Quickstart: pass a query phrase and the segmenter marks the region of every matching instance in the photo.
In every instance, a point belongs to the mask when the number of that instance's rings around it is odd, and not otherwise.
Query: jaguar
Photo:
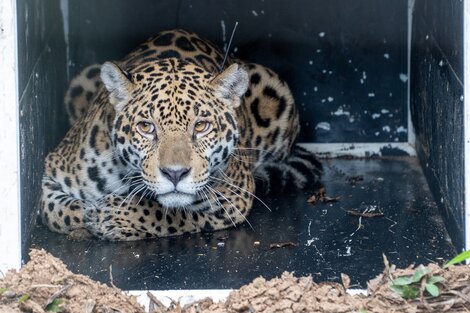
[[[40,213],[43,223],[53,231],[77,238],[86,234],[113,241],[142,239],[224,229],[247,221],[247,217],[258,194],[291,188],[304,188],[321,177],[322,165],[312,153],[294,144],[300,129],[298,111],[288,84],[269,68],[226,56],[216,45],[194,33],[183,30],[163,31],[140,45],[121,60],[88,66],[72,80],[65,97],[65,104],[71,127],[61,142],[45,159],[45,172],[43,177]]]

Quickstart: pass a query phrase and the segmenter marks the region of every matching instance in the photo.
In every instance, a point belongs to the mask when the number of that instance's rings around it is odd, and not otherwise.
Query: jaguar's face
[[[143,181],[142,192],[157,199],[163,206],[173,208],[186,207],[193,203],[198,195],[206,195],[212,192],[208,184],[216,171],[223,170],[238,140],[238,132],[235,115],[235,109],[240,103],[240,99],[248,87],[248,78],[245,71],[234,65],[215,77],[195,65],[175,59],[166,59],[149,65],[138,72],[125,72],[109,62],[102,66],[102,79],[110,94],[110,101],[116,109],[116,115],[114,127],[114,142],[121,158],[135,172],[141,175]]]

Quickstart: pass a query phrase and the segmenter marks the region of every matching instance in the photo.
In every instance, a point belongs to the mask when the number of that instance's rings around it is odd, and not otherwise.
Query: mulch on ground
[[[424,279],[414,285],[418,292],[414,300],[407,300],[389,287],[391,282],[396,282],[397,277],[412,277],[416,272],[417,267],[411,266],[405,269],[397,269],[384,258],[385,268],[383,273],[368,283],[368,295],[351,295],[346,292],[349,282],[348,275],[342,274],[343,284],[327,282],[317,283],[310,277],[296,277],[291,273],[285,273],[280,277],[268,280],[261,277],[231,293],[225,302],[215,303],[209,298],[184,306],[174,301],[170,307],[165,307],[154,297],[150,304],[150,312],[179,313],[214,312],[231,312],[235,313],[256,312],[361,312],[404,312],[408,313],[423,312],[470,312],[470,267],[466,265],[454,266],[444,269],[435,263],[426,266],[427,271]],[[62,262],[43,250],[32,250],[30,254],[31,260],[18,271],[10,270],[0,281],[0,312],[30,312],[34,313],[53,312],[75,312],[94,313],[127,312],[136,313],[145,312],[144,308],[138,303],[135,297],[127,295],[118,288],[94,281],[87,277],[70,272]],[[426,290],[425,282],[432,277],[441,277],[440,281],[435,284],[439,290],[440,296],[432,297]]]

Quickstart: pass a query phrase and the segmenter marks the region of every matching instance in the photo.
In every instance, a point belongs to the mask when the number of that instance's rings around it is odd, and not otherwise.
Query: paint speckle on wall
[[[374,113],[371,115],[372,119],[376,119],[380,118],[381,114],[375,113]]]
[[[400,73],[399,76],[400,80],[404,83],[406,83],[408,79],[408,75],[404,74],[405,73]]]
[[[330,123],[326,122],[321,122],[319,123],[315,126],[316,131],[317,130],[319,130],[330,131],[331,129]]]
[[[350,112],[348,111],[344,111],[343,107],[341,106],[335,111],[330,113],[335,116],[350,116]]]

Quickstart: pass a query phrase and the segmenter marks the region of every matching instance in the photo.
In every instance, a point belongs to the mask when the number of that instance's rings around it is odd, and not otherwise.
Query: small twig
[[[109,274],[110,284],[113,288],[118,289],[116,285],[114,283],[112,271],[112,264],[110,264],[109,269]]]
[[[62,288],[63,286],[64,285],[59,285],[43,284],[35,284],[30,286],[31,289],[36,288]]]
[[[425,277],[423,280],[422,278],[420,289],[420,300],[421,302],[428,311],[430,311],[432,310],[425,298],[424,293],[425,288],[427,280]]]
[[[181,312],[181,307],[178,299],[178,302],[177,302],[173,299],[169,297],[166,297],[171,300],[170,308],[174,310],[179,310],[177,311]]]
[[[381,212],[376,213],[372,212],[360,212],[353,210],[345,210],[346,213],[351,215],[356,216],[367,218],[382,217],[385,215]]]
[[[55,298],[56,299],[68,290],[72,285],[72,284],[64,286],[63,287],[52,295],[46,302],[43,306],[43,309],[46,310],[49,305],[54,302]]]
[[[468,286],[464,288],[461,292],[465,294],[468,294],[470,291],[470,286]],[[467,278],[466,281],[468,281]]]
[[[122,313],[122,311],[113,307],[109,306],[105,306],[104,308],[106,313]]]
[[[470,303],[470,296],[464,294],[458,291],[454,290],[450,290],[447,292],[455,295],[458,296],[467,302]]]
[[[445,301],[437,302],[435,302],[428,305],[431,307],[447,306],[447,304],[450,308],[456,304],[457,301],[458,303],[460,299],[452,298]]]
[[[147,292],[147,296],[148,296],[150,300],[149,307],[149,313],[164,312],[166,312],[167,311],[167,307],[160,301],[150,292]],[[157,311],[155,311],[155,306],[157,307]]]

